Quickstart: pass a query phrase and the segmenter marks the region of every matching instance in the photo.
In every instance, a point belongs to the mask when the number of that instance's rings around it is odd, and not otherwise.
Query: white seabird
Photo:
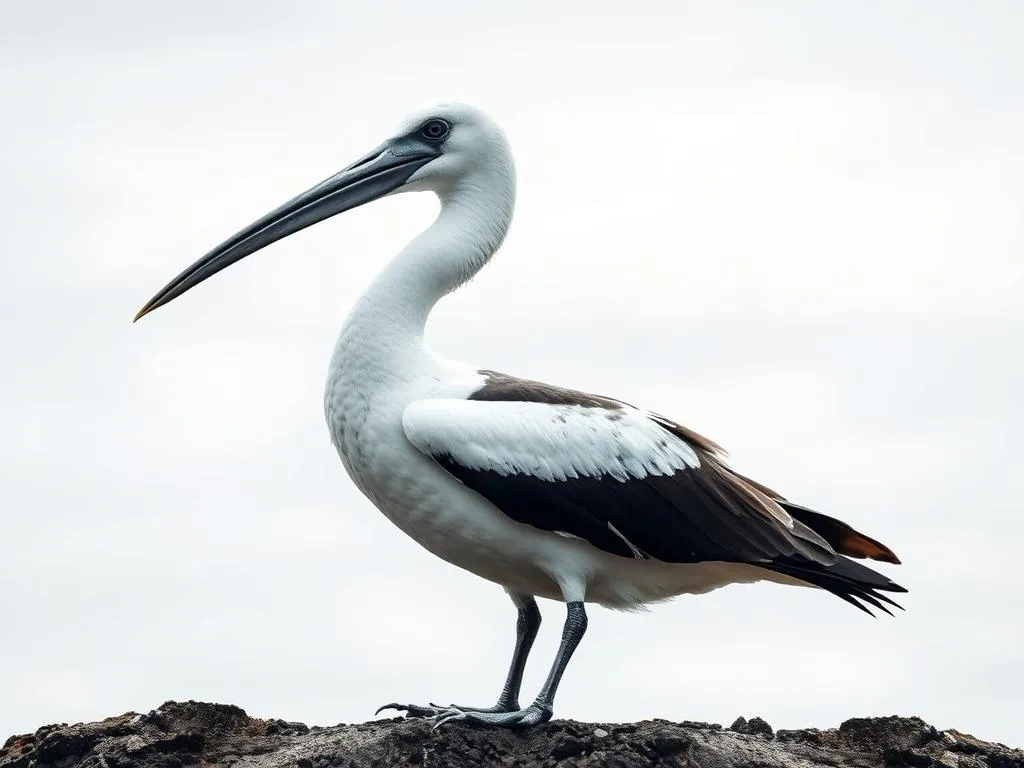
[[[412,116],[381,146],[234,235],[176,277],[138,312],[136,320],[246,256],[319,221],[396,192],[433,191],[442,202],[438,218],[385,267],[349,314],[330,361],[324,405],[331,438],[352,481],[394,524],[438,557],[504,587],[518,609],[516,644],[506,683],[494,707],[385,705],[442,723],[461,720],[498,725],[536,724],[551,719],[557,685],[587,626],[585,602],[626,610],[679,595],[703,593],[731,583],[765,581],[822,588],[868,612],[897,604],[881,593],[907,591],[851,557],[899,563],[892,550],[837,520],[797,505],[729,468],[715,443],[668,419],[616,400],[467,366],[440,357],[424,345],[424,326],[435,303],[484,268],[503,241],[512,220],[516,183],[511,149],[500,127],[478,108],[444,103]],[[518,695],[526,660],[540,624],[537,596],[567,603],[562,641],[546,681],[534,703],[521,708]]]

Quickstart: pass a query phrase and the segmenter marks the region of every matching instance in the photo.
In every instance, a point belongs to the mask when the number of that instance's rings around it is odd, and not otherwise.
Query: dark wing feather
[[[713,463],[717,472],[726,476],[721,486],[726,488],[737,483],[748,485],[777,503],[794,518],[823,538],[837,553],[856,558],[866,558],[900,565],[900,560],[892,550],[880,542],[857,531],[844,522],[789,501],[771,489],[737,473],[724,464],[724,451],[716,444],[695,432],[655,414],[654,419],[669,431],[692,445]]]
[[[812,529],[828,542],[830,546],[839,553],[850,557],[871,559],[900,565],[900,560],[893,551],[880,542],[857,531],[843,522],[780,498],[776,501],[795,518]]]
[[[554,482],[523,474],[504,476],[494,472],[468,468],[446,455],[436,455],[435,460],[461,482],[482,495],[517,522],[578,537],[607,552],[626,557],[644,556],[672,563],[715,561],[765,563],[802,554],[807,560],[827,565],[835,561],[835,553],[815,543],[809,530],[797,523],[791,532],[784,525],[714,489],[704,470],[683,470],[674,474],[621,481],[608,476],[575,478]]]

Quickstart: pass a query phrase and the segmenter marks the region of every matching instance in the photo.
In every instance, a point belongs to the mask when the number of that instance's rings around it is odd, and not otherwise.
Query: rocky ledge
[[[917,718],[881,717],[850,719],[835,729],[773,730],[764,720],[740,718],[729,727],[692,722],[646,721],[630,724],[599,724],[559,721],[518,731],[479,728],[452,723],[434,733],[424,721],[395,719],[329,727],[312,727],[282,720],[250,718],[236,706],[190,702],[169,702],[146,714],[129,713],[94,723],[44,726],[33,734],[11,737],[0,750],[0,768],[177,768],[181,766],[220,766],[224,768],[361,768],[365,766],[443,768],[494,766],[533,768],[684,766],[715,768],[810,768],[818,766],[945,768],[1024,768],[1024,751],[981,740],[954,730],[940,731]]]

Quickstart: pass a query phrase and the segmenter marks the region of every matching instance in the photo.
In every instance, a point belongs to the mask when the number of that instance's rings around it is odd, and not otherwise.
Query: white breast
[[[331,438],[352,481],[388,519],[435,554],[451,560],[459,538],[493,539],[499,534],[490,515],[471,514],[464,500],[453,500],[469,492],[408,442],[402,427],[402,414],[408,403],[425,398],[462,397],[481,385],[482,377],[470,368],[454,365],[424,352],[414,361],[403,362],[392,357],[386,369],[359,347],[348,348],[341,343],[330,366],[325,393],[325,414]]]

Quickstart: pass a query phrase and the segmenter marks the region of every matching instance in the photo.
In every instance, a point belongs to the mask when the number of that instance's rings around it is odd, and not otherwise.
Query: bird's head
[[[511,173],[511,157],[505,137],[498,125],[481,110],[465,104],[443,103],[422,109],[406,119],[392,137],[342,170],[322,181],[251,224],[209,252],[173,279],[140,309],[135,320],[176,298],[223,269],[272,243],[328,218],[388,195],[408,191],[434,191],[443,198],[477,172],[497,167]]]
[[[466,104],[447,102],[429,106],[417,111],[401,123],[394,136],[377,149],[380,150],[395,142],[401,143],[406,141],[430,143],[437,151],[436,156],[419,168],[396,192],[426,190],[436,192],[442,195],[465,180],[474,178],[482,171],[497,167],[504,171],[511,171],[511,154],[505,135],[495,121],[480,109]],[[441,139],[433,139],[434,134],[443,135]]]

